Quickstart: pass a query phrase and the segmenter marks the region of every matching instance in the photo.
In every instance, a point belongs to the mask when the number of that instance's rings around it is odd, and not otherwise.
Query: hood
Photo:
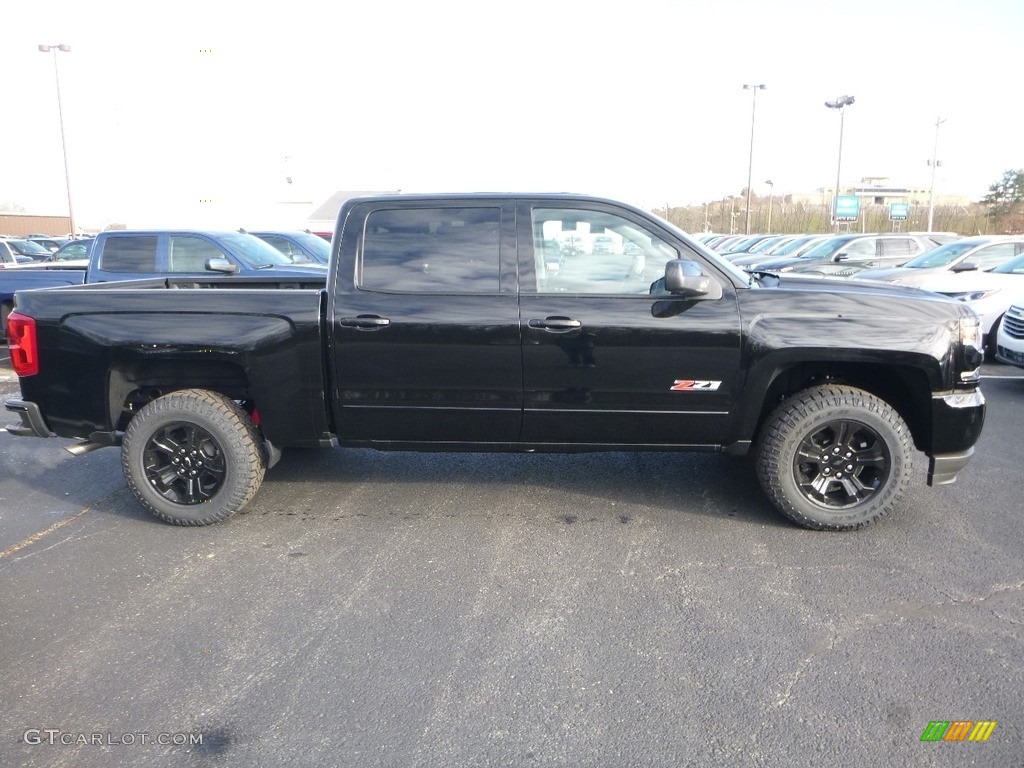
[[[1015,288],[1019,290],[1024,290],[1024,275],[1016,274],[971,271],[960,273],[947,273],[935,276],[919,285],[923,290],[944,293],[956,293],[1008,288]]]
[[[858,279],[888,282],[902,285],[919,286],[934,279],[935,275],[947,271],[945,267],[918,268],[894,267],[890,268],[871,269],[858,272],[856,276]]]

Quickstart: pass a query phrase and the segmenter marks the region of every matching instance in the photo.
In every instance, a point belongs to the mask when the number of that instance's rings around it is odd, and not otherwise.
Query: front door
[[[640,217],[598,202],[569,206],[541,200],[521,203],[518,210],[524,379],[524,442],[635,445],[710,445],[724,440],[739,388],[739,325],[735,290],[724,274],[717,277],[723,288],[721,297],[692,301],[667,294],[660,282],[667,260],[682,258],[701,261],[711,273],[715,268],[668,231],[658,230]]]

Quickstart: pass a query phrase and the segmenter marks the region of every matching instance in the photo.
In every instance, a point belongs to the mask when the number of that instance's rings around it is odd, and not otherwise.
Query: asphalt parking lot
[[[125,486],[114,449],[72,458],[52,442],[0,436],[0,766],[97,766],[906,766],[1019,765],[1024,751],[1024,528],[1021,524],[1020,437],[1024,432],[1024,371],[986,364],[987,423],[973,463],[954,486],[927,489],[922,459],[905,511],[863,531],[838,535],[806,531],[789,524],[768,505],[747,462],[713,454],[441,455],[334,450],[287,452],[247,510],[223,524],[194,530],[164,525],[142,511]],[[995,721],[988,742],[921,742],[932,721]],[[16,393],[14,378],[0,359],[0,400]]]

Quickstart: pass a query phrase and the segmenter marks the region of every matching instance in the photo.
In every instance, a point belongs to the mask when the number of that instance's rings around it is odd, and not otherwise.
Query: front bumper
[[[37,404],[21,400],[7,400],[5,404],[5,409],[18,415],[22,423],[8,425],[5,431],[17,436],[53,437],[53,433],[48,428]]]
[[[985,399],[979,388],[970,392],[937,395],[932,397],[932,434],[931,447],[929,452],[928,486],[953,483],[961,470],[968,464],[974,453],[974,446],[980,436],[985,418]]]

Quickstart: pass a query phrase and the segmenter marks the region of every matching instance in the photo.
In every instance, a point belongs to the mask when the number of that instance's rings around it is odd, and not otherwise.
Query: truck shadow
[[[560,518],[569,524],[595,519],[627,521],[632,515],[656,511],[671,515],[700,515],[715,518],[732,518],[749,524],[792,527],[770,504],[760,490],[751,461],[712,453],[624,452],[565,454],[512,453],[500,454],[391,452],[353,449],[319,450],[287,449],[280,463],[267,473],[263,487],[247,511],[266,514],[284,510],[275,500],[281,493],[304,502],[284,514],[312,517],[329,516],[332,509],[358,506],[365,513],[368,495],[375,499],[371,516],[456,515],[486,508],[498,516],[502,510]],[[352,506],[345,501],[351,493],[359,497]]]

